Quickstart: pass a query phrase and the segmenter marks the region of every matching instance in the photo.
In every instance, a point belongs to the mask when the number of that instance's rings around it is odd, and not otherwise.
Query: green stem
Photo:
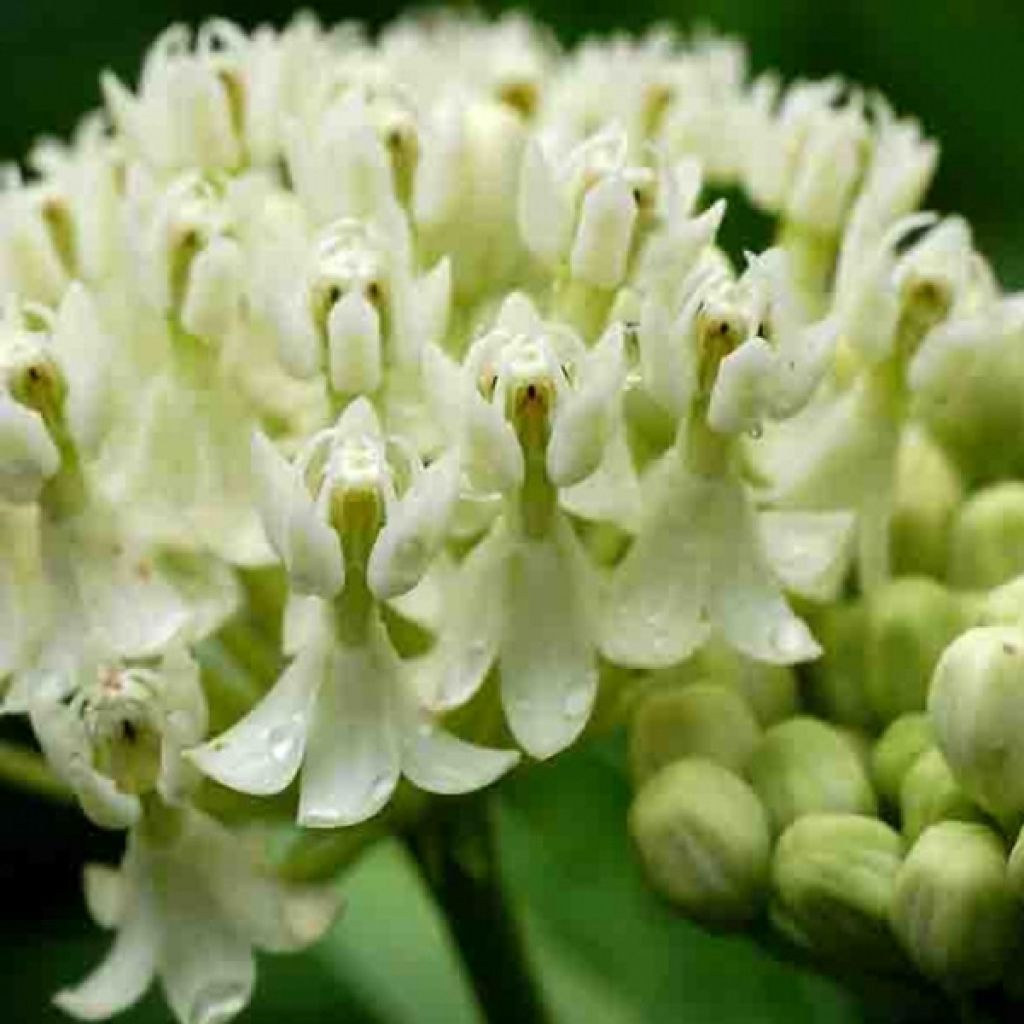
[[[29,791],[53,801],[69,804],[73,799],[71,792],[54,774],[42,757],[33,751],[13,743],[0,741],[0,779],[15,788]]]
[[[551,1018],[544,1004],[524,946],[520,927],[506,899],[501,883],[493,824],[486,796],[460,802],[456,815],[436,817],[406,837],[407,845],[426,883],[443,912],[487,1024],[548,1024]]]

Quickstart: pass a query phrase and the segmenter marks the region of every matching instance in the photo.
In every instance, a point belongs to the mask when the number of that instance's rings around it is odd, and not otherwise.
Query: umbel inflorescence
[[[798,945],[897,971],[910,962],[941,983],[968,988],[996,982],[1021,930],[1013,889],[1024,890],[1024,852],[1009,873],[1006,852],[1024,813],[1024,603],[1015,584],[1024,505],[1016,484],[966,493],[1019,470],[1024,304],[1003,294],[961,218],[916,212],[934,169],[937,147],[881,101],[833,79],[783,86],[772,74],[751,79],[737,43],[664,31],[561,50],[545,32],[516,17],[493,23],[437,15],[401,22],[373,39],[351,24],[326,31],[310,18],[248,34],[225,22],[169,30],[151,48],[134,91],[104,75],[104,109],[84,119],[71,144],[42,141],[0,195],[0,589],[6,713],[27,715],[46,760],[93,821],[128,834],[122,868],[86,870],[89,910],[117,938],[98,972],[56,998],[71,1015],[97,1020],[133,1004],[158,976],[174,1014],[188,1024],[228,1020],[248,1002],[254,979],[252,949],[297,950],[323,934],[338,908],[330,885],[297,880],[224,824],[257,816],[247,798],[296,793],[276,806],[309,831],[430,817],[434,795],[468,794],[632,715],[632,768],[641,787],[631,824],[652,879],[690,915],[719,926],[769,916]],[[777,223],[775,246],[731,259],[717,242],[727,192],[743,196]]]

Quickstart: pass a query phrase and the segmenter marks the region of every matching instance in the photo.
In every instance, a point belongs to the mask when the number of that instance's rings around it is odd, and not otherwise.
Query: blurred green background
[[[502,794],[501,832],[507,887],[523,919],[559,1021],[568,1024],[784,1022],[917,1021],[946,1018],[936,1004],[877,991],[859,999],[834,984],[772,960],[745,942],[710,937],[671,916],[642,886],[621,828],[628,797],[614,746],[572,752],[540,776],[516,782]],[[1024,5],[1017,0],[948,0],[943,5],[879,0],[780,0],[774,4],[755,0],[630,0],[558,0],[530,5],[569,42],[586,33],[670,21],[683,28],[704,23],[747,38],[755,70],[774,66],[788,76],[838,73],[883,91],[900,112],[915,113],[942,144],[943,157],[929,206],[966,213],[1005,286],[1024,286],[1024,204],[1013,190],[1024,177],[1024,134],[1017,121],[1024,90]],[[379,1024],[471,1024],[477,1017],[442,927],[399,849],[384,846],[368,857],[345,883],[349,896],[347,917],[320,949],[300,959],[263,959],[256,1005],[243,1019],[253,1022],[352,1021]],[[224,15],[246,24],[287,19],[293,8],[277,0],[106,0],[4,0],[0,5],[0,159],[18,159],[38,133],[67,133],[80,113],[98,102],[97,72],[107,66],[132,79],[146,44],[167,22]],[[79,866],[87,859],[116,858],[120,840],[88,828],[71,808],[45,806],[30,797],[0,792],[0,1008],[6,1024],[60,1020],[47,1001],[56,986],[76,979],[101,956],[107,940],[88,924],[78,891]],[[359,18],[380,25],[402,9],[402,4],[357,0],[316,6],[324,19]],[[140,1024],[169,1019],[158,999],[122,1018]],[[489,11],[510,5],[484,2]]]

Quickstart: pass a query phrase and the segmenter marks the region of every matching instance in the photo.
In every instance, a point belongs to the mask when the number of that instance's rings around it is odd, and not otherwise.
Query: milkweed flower
[[[358,823],[374,814],[388,802],[401,774],[431,792],[456,793],[480,788],[510,769],[516,754],[475,746],[445,731],[424,706],[412,669],[400,659],[381,619],[380,603],[413,589],[436,553],[458,494],[458,463],[452,454],[421,470],[413,453],[396,453],[390,458],[373,406],[361,398],[347,408],[335,426],[312,440],[290,465],[258,434],[253,450],[260,482],[262,512],[271,541],[283,560],[296,593],[313,595],[323,603],[311,636],[266,698],[226,733],[191,753],[192,761],[216,780],[247,793],[264,794],[283,790],[302,768],[298,822],[320,828]],[[402,496],[396,492],[397,460],[404,454],[411,477]]]

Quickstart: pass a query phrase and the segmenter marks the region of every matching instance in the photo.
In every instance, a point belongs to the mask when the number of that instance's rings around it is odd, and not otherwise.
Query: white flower
[[[188,808],[169,823],[170,836],[144,824],[133,831],[119,872],[96,864],[85,868],[85,895],[93,918],[103,927],[117,932],[107,957],[94,972],[76,986],[62,990],[54,998],[58,1007],[80,1020],[103,1020],[134,1005],[157,978],[179,1024],[224,1024],[247,1006],[256,979],[253,947],[275,953],[301,950],[318,940],[332,924],[338,909],[337,895],[327,887],[289,886],[270,877],[243,841],[201,812]]]
[[[753,200],[767,210],[778,213],[789,223],[814,235],[839,236],[864,171],[868,151],[869,133],[859,97],[855,95],[842,106],[837,105],[843,88],[837,80],[795,83],[779,98],[777,80],[768,76],[758,81],[751,90],[744,142],[746,149],[744,181]]]
[[[588,721],[597,691],[596,639],[590,602],[594,584],[586,558],[558,504],[559,489],[576,484],[595,470],[603,458],[613,412],[613,400],[624,374],[621,330],[613,327],[590,353],[567,328],[544,322],[525,296],[513,296],[505,301],[492,331],[482,337],[468,355],[465,369],[436,384],[455,408],[468,479],[476,488],[499,491],[504,498],[489,532],[466,557],[450,583],[450,602],[432,660],[432,701],[438,707],[457,706],[472,697],[496,662],[500,672],[502,701],[511,732],[528,753],[537,758],[550,757],[574,741]]]
[[[622,128],[612,125],[566,151],[554,138],[533,137],[524,154],[519,189],[518,219],[521,235],[528,248],[552,272],[565,265],[571,276],[593,287],[608,290],[621,284],[626,274],[641,208],[653,203],[658,179],[649,167],[636,165],[629,160],[627,136]]]
[[[280,792],[302,771],[298,821],[312,828],[355,824],[374,815],[389,801],[401,774],[422,789],[439,793],[462,793],[486,786],[515,764],[516,754],[473,745],[444,730],[422,705],[415,663],[402,662],[381,620],[379,603],[407,592],[417,584],[440,549],[458,493],[458,463],[448,455],[421,471],[411,460],[412,481],[400,498],[396,492],[395,469],[371,406],[362,398],[348,407],[336,426],[313,440],[291,466],[258,435],[253,444],[263,493],[262,508],[269,535],[287,570],[294,593],[316,595],[322,602],[293,662],[264,699],[226,733],[190,754],[203,772],[234,789],[257,794]]]
[[[193,166],[205,170],[235,170],[247,160],[247,136],[255,106],[249,79],[257,67],[258,48],[241,29],[224,20],[207,22],[198,32],[193,51],[190,28],[178,24],[167,29],[151,47],[144,62],[136,96],[108,71],[102,80],[107,106],[116,125],[134,155],[164,172]]]
[[[189,766],[182,762],[182,751],[198,742],[206,734],[206,701],[200,685],[198,665],[180,648],[169,651],[156,666],[126,662],[101,643],[93,639],[59,665],[36,672],[28,685],[27,703],[33,729],[54,771],[73,789],[85,813],[100,826],[123,829],[139,821],[142,799],[156,792],[168,802],[179,803],[193,785]]]
[[[733,467],[736,434],[760,428],[764,419],[788,416],[806,402],[825,369],[835,333],[830,324],[802,324],[782,254],[771,252],[754,261],[740,282],[699,274],[692,292],[674,323],[656,305],[647,308],[640,334],[649,391],[682,422],[675,443],[645,477],[643,506],[634,544],[612,574],[601,624],[601,650],[612,661],[639,667],[663,667],[685,660],[718,628],[731,646],[754,659],[777,664],[790,664],[814,657],[820,650],[804,623],[788,608],[770,562],[752,503]],[[831,544],[824,545],[822,572],[832,564]],[[763,327],[770,328],[771,342],[761,335]],[[832,537],[834,544],[843,543],[842,531]]]

